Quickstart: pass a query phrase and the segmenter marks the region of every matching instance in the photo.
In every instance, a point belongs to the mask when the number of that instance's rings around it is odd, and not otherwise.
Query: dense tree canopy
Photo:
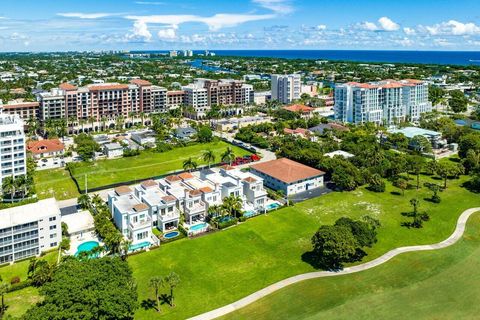
[[[133,281],[132,273],[127,263],[118,258],[107,258],[82,261],[70,257],[60,265],[54,274],[52,281],[45,284],[40,288],[40,293],[44,296],[44,300],[29,310],[23,318],[31,320],[49,319],[53,320],[60,319],[133,319],[134,312],[137,307],[137,294],[136,287]]]
[[[463,92],[459,90],[454,90],[450,92],[450,94],[449,105],[452,111],[458,113],[467,111],[468,100],[465,96]]]

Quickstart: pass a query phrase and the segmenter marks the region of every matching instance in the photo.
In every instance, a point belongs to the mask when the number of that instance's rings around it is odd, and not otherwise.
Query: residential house
[[[54,157],[63,155],[65,147],[63,143],[58,139],[44,139],[46,140],[30,141],[27,144],[27,151],[31,152],[35,158]]]

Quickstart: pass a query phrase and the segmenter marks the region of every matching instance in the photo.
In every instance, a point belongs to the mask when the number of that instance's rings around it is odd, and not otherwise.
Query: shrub
[[[244,216],[241,216],[238,220],[239,222],[243,222],[247,220],[248,219]]]
[[[10,281],[10,282],[12,285],[15,284],[20,283],[20,277],[16,276],[14,276]]]
[[[435,195],[432,196],[430,200],[434,203],[440,203],[441,201],[441,200],[440,196],[439,196],[435,194]]]
[[[231,226],[237,224],[238,220],[235,218],[230,219],[230,220],[218,223],[218,229],[223,229]]]

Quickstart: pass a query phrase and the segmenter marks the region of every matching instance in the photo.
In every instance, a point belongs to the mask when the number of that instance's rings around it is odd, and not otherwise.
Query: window
[[[50,234],[50,239],[52,239],[56,237],[56,234]]]
[[[56,217],[50,217],[49,219],[50,223],[52,221],[56,221]]]
[[[54,230],[58,227],[56,225],[52,225],[49,227],[50,230]]]
[[[54,247],[57,246],[57,242],[52,242],[51,244],[50,242],[50,247]]]

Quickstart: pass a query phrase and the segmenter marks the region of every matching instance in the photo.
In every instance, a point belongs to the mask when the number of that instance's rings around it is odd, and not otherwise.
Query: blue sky
[[[0,0],[0,51],[47,51],[120,49],[129,50],[196,49],[368,49],[391,50],[480,50],[480,1],[476,0],[407,0],[399,1],[365,0],[360,1],[346,0],[315,1],[307,0],[212,0],[208,1],[176,0]]]

